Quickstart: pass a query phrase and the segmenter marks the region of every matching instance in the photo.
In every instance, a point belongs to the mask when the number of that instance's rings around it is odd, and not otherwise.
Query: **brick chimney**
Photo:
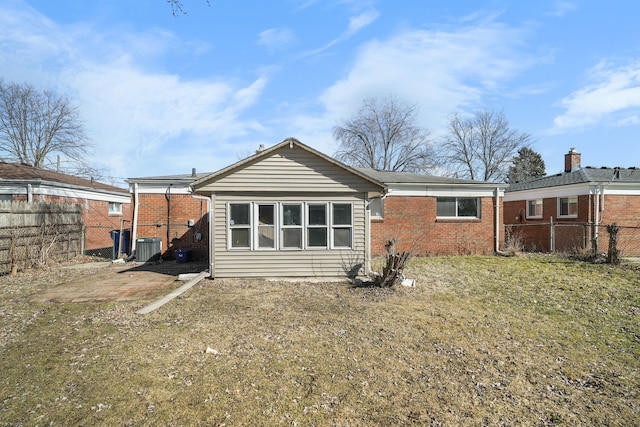
[[[567,154],[565,154],[565,171],[566,173],[574,171],[580,169],[581,165],[581,154],[576,151],[575,148],[571,148]]]

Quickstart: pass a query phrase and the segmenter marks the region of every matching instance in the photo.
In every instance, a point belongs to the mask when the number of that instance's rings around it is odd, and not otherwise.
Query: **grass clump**
[[[0,425],[352,425],[637,425],[640,421],[640,320],[640,270],[582,263],[554,256],[414,258],[405,273],[418,281],[416,288],[356,288],[340,283],[299,283],[252,280],[207,280],[160,309],[142,317],[134,311],[146,303],[29,304],[27,294],[45,285],[21,284],[17,278],[0,282],[0,312],[6,332],[0,338]]]

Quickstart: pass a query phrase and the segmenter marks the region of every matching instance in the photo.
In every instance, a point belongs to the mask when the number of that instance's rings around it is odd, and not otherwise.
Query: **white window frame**
[[[543,216],[543,199],[530,199],[526,201],[526,218],[542,218]],[[532,214],[531,210],[531,202],[535,203],[535,207],[540,207],[540,213],[536,215],[535,210]]]
[[[330,205],[330,220],[331,228],[330,241],[331,249],[352,249],[354,245],[353,239],[354,239],[353,231],[354,215],[353,203],[347,202],[332,202]],[[350,224],[336,224],[334,216],[334,207],[337,205],[350,205]],[[349,246],[337,246],[335,242],[335,234],[336,230],[341,229],[346,229],[349,228]]]
[[[123,211],[122,203],[120,202],[108,202],[108,214],[111,215],[122,215]]]
[[[280,218],[280,227],[279,231],[281,244],[279,250],[305,250],[305,203],[299,202],[279,202]],[[284,212],[284,207],[289,205],[294,206],[300,206],[300,224],[288,225],[284,224],[285,217]],[[300,247],[292,246],[285,246],[285,240],[284,236],[285,230],[300,230]]]
[[[255,202],[253,205],[255,224],[251,224],[254,238],[253,246],[256,250],[265,251],[273,251],[278,249],[279,242],[278,241],[278,215],[279,211],[277,203],[271,202]],[[269,227],[269,224],[260,224],[260,206],[271,206],[273,210],[273,224],[270,225],[273,231],[273,247],[260,246],[260,228]]]
[[[227,244],[229,250],[253,250],[253,238],[254,234],[253,229],[253,208],[254,204],[250,202],[227,202],[227,236],[228,246]],[[249,224],[232,224],[231,211],[232,205],[249,205]],[[249,246],[233,246],[232,233],[234,229],[249,229]]]
[[[578,196],[567,196],[563,197],[558,197],[557,201],[558,217],[561,218],[577,218],[578,214]],[[562,201],[567,199],[567,207],[568,211],[567,214],[562,214]],[[575,204],[575,213],[571,213],[571,205]],[[574,204],[571,200],[575,200]]]
[[[482,202],[480,197],[464,197],[449,196],[445,197],[436,197],[436,218],[447,219],[469,220],[470,219],[481,219],[482,215],[481,210]],[[471,199],[476,200],[477,211],[475,216],[459,216],[459,201],[462,199]],[[437,205],[439,199],[455,199],[455,215],[451,216],[447,215],[437,215]]]
[[[305,232],[305,249],[310,250],[325,250],[329,248],[330,243],[329,228],[331,211],[330,210],[330,204],[321,202],[309,202],[305,204],[306,217]],[[315,224],[310,224],[309,221],[310,218],[309,209],[312,206],[323,206],[325,213],[325,225]],[[309,240],[309,229],[325,229],[325,246],[311,246]]]
[[[370,199],[369,204],[370,217],[373,219],[384,219],[384,199],[381,197],[377,197]]]

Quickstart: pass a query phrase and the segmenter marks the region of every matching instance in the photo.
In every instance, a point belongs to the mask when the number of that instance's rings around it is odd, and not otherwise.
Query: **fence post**
[[[550,252],[555,252],[555,227],[553,217],[550,217],[550,233],[549,237],[550,241]]]

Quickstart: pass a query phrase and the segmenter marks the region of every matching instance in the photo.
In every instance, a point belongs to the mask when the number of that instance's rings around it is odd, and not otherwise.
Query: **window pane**
[[[231,230],[231,246],[235,248],[245,248],[250,247],[249,236],[250,236],[249,229],[245,228],[235,228]]]
[[[447,197],[438,197],[437,200],[437,211],[436,216],[456,216],[456,199]]]
[[[308,205],[308,221],[309,225],[327,225],[326,218],[327,220],[326,211],[326,205]]]
[[[531,200],[529,201],[528,202],[528,215],[531,216],[542,216],[542,201],[540,200]]]
[[[282,230],[283,242],[283,247],[288,248],[302,248],[302,228],[286,228]]]
[[[284,225],[302,225],[301,204],[284,204],[282,207],[283,212],[283,216],[282,220]]]
[[[327,247],[327,228],[308,228],[308,247]]]
[[[334,243],[333,241],[335,247],[351,247],[351,228],[333,228],[334,238]]]
[[[275,215],[274,216],[275,205],[258,205],[258,216],[259,224],[264,225],[275,225],[274,219]]]
[[[474,198],[458,198],[458,216],[463,217],[479,217],[478,203],[478,199]]]
[[[351,225],[351,204],[341,204],[335,203],[337,204],[333,204],[333,225]]]
[[[108,213],[121,213],[122,211],[122,207],[121,203],[115,202],[109,202],[108,205]]]
[[[370,215],[375,218],[382,218],[383,216],[383,202],[382,198],[375,198],[370,201],[369,207],[370,209]]]
[[[260,248],[275,248],[275,239],[274,241],[275,233],[274,226],[258,226],[258,244]]]
[[[250,225],[250,204],[230,204],[230,225]]]
[[[560,198],[560,215],[566,216],[569,215],[577,215],[577,197],[570,197],[566,198]]]

